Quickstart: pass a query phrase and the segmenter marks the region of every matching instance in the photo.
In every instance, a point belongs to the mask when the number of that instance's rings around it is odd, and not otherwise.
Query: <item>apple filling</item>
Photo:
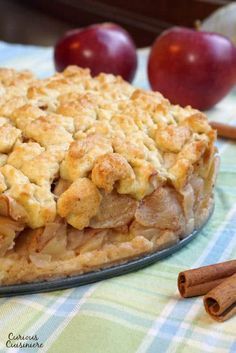
[[[162,186],[156,189],[142,200],[138,201],[127,195],[120,195],[116,192],[106,193],[100,189],[102,198],[96,215],[90,218],[89,225],[81,230],[70,225],[62,218],[58,216],[55,221],[35,230],[27,228],[17,238],[16,235],[25,227],[7,217],[0,217],[0,229],[3,239],[5,234],[5,243],[1,243],[2,255],[6,254],[0,265],[2,283],[10,285],[12,276],[17,274],[16,284],[23,281],[34,281],[37,273],[37,280],[47,278],[51,276],[58,277],[90,271],[94,269],[115,264],[121,261],[126,261],[130,258],[140,256],[145,253],[162,250],[175,244],[205,222],[213,206],[212,191],[218,160],[214,158],[214,171],[210,169],[211,183],[201,177],[193,174],[184,190],[180,194],[172,186]],[[57,184],[56,189],[65,192],[69,186],[61,179]],[[15,244],[12,250],[8,248],[15,237]],[[63,271],[58,269],[63,265]],[[8,272],[11,276],[7,276]]]

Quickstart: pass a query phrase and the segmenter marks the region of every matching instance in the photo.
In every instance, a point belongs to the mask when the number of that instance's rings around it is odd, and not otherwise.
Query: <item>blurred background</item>
[[[0,0],[0,40],[17,43],[44,45],[53,45],[58,38],[67,30],[73,28],[100,22],[109,21],[116,22],[128,30],[133,37],[138,47],[143,47],[151,45],[156,36],[165,29],[175,25],[179,25],[193,27],[197,20],[202,20],[211,14],[215,10],[234,1],[222,0]]]

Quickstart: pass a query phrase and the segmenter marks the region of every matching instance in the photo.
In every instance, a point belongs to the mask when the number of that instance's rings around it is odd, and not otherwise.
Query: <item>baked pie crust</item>
[[[215,146],[216,133],[211,128],[205,115],[189,106],[184,108],[173,105],[159,93],[137,89],[118,77],[104,74],[92,78],[89,71],[71,66],[63,72],[39,81],[30,72],[0,69],[0,279],[2,285],[36,281],[78,274],[101,268],[171,246],[198,228],[206,221],[213,204],[213,191],[218,163]]]

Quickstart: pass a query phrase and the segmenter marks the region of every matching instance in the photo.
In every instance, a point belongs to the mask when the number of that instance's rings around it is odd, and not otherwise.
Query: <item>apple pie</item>
[[[213,206],[213,189],[217,172],[218,158],[214,145],[216,134],[209,124],[205,115],[189,106],[184,108],[172,104],[159,93],[137,89],[120,78],[103,73],[92,79],[89,70],[71,66],[62,73],[57,73],[52,77],[40,80],[28,71],[18,72],[12,69],[0,69],[0,279],[2,285],[30,282],[75,275],[107,267],[172,246],[205,223]]]

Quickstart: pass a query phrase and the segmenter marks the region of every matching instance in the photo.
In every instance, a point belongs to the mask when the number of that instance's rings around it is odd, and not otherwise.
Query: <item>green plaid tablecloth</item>
[[[22,353],[33,352],[66,353],[168,353],[201,353],[205,352],[236,353],[236,317],[224,323],[216,323],[206,315],[201,298],[183,300],[179,298],[176,287],[177,274],[185,269],[236,258],[236,144],[232,141],[221,140],[217,142],[222,161],[216,189],[216,203],[214,215],[195,240],[184,248],[168,258],[142,270],[94,284],[71,289],[43,294],[27,295],[21,297],[5,298],[0,299],[0,352]],[[0,43],[0,66],[14,67],[18,69],[29,68],[42,77],[53,73],[52,49]],[[208,114],[216,120],[236,121],[236,92],[233,92]],[[9,333],[24,336],[35,336],[34,339],[21,340],[21,343],[34,343],[43,344],[42,348],[6,348]],[[148,87],[145,72],[147,51],[142,49],[139,53],[139,68],[135,83],[139,87]],[[20,339],[10,341],[14,344],[19,343]]]

